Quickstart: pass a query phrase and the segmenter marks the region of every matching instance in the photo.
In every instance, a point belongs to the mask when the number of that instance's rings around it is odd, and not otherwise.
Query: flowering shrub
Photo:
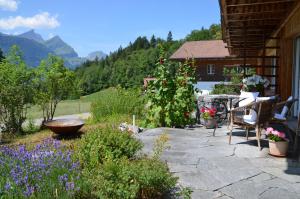
[[[270,127],[266,129],[266,134],[270,140],[277,142],[282,141],[288,141],[288,139],[286,137],[284,132],[280,132],[276,130],[275,130],[271,127]]]
[[[7,196],[14,198],[21,198],[28,197],[43,198],[46,196],[52,198],[72,198],[77,191],[79,191],[79,182],[80,178],[79,163],[72,160],[72,152],[68,150],[60,144],[60,142],[52,139],[48,139],[39,144],[32,150],[27,150],[24,144],[14,148],[5,146],[0,149],[0,195]]]
[[[201,115],[201,117],[206,120],[214,118],[215,115],[217,110],[215,109],[217,108],[209,108],[203,107],[200,109]]]
[[[195,82],[195,68],[193,62],[189,63],[188,59],[185,63],[180,63],[176,68],[175,76],[171,73],[172,64],[169,60],[164,58],[164,50],[161,48],[160,58],[156,66],[155,80],[149,83],[147,90],[147,97],[148,101],[146,105],[146,125],[150,127],[171,127],[175,126],[179,127],[183,127],[186,125],[191,123],[191,112],[195,109],[194,94],[194,89],[193,85]]]
[[[242,89],[245,91],[251,91],[249,92],[255,91],[259,91],[269,86],[270,82],[269,80],[258,75],[254,75],[243,79],[243,85]]]

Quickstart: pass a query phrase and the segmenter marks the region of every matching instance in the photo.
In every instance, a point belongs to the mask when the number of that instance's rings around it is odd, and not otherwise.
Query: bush
[[[157,160],[151,159],[143,159],[132,161],[127,160],[129,159],[121,159],[117,161],[113,161],[109,160],[99,167],[92,170],[84,170],[83,175],[91,188],[92,193],[91,197],[104,198],[118,198],[122,199],[137,198],[161,198],[172,189],[176,185],[177,179],[170,174],[168,170],[167,165]]]
[[[130,158],[134,157],[137,151],[139,151],[143,146],[141,142],[135,139],[127,133],[122,133],[117,130],[114,130],[110,128],[106,128],[104,129],[97,129],[86,133],[82,138],[79,145],[79,149],[78,153],[79,159],[83,166],[89,168],[93,168],[102,163],[106,160],[110,159],[111,160],[115,160],[123,157]]]
[[[25,146],[23,145],[16,148],[2,147],[0,150],[0,195],[4,197],[13,198],[23,198],[27,197],[38,198],[73,198],[75,193],[80,190],[80,177],[79,162],[73,161],[72,158],[72,152],[61,146],[59,141],[55,141],[51,139],[47,139],[42,144],[38,144],[33,150],[27,150]]]
[[[79,144],[77,153],[83,168],[82,175],[82,180],[84,183],[81,194],[87,198],[114,198],[118,199],[129,198],[159,198],[176,186],[177,179],[171,175],[166,164],[160,162],[158,156],[165,147],[164,146],[168,139],[168,137],[164,134],[155,144],[156,152],[153,158],[149,159],[135,156],[142,147],[142,143],[126,133],[124,133],[108,128],[104,129],[99,129],[90,131],[85,134]]]
[[[138,90],[131,89],[127,90],[119,88],[110,88],[105,90],[98,93],[97,97],[91,106],[91,111],[93,118],[94,122],[100,122],[107,121],[111,117],[117,117],[120,115],[131,115],[133,114],[141,116],[142,111],[144,107],[143,98],[140,94]]]
[[[239,84],[226,84],[222,83],[220,84],[216,84],[213,89],[211,93],[212,94],[239,94],[241,89],[241,85]]]

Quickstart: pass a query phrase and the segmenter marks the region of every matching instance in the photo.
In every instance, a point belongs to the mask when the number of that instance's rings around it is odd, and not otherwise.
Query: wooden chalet
[[[217,82],[226,80],[223,74],[223,67],[238,67],[243,63],[243,59],[239,58],[231,57],[230,56],[228,48],[226,48],[226,44],[221,40],[206,40],[204,41],[193,41],[185,42],[170,58],[171,60],[184,62],[187,59],[194,59],[195,64],[196,68],[196,77],[197,81],[210,81]]]
[[[256,68],[258,73],[270,79],[273,93],[279,94],[283,101],[292,95],[299,100],[300,76],[300,0],[219,0],[221,13],[222,33],[223,39],[227,44],[226,48],[229,50],[230,56],[243,59],[244,67],[252,67]],[[246,66],[246,64],[250,59],[254,64]],[[298,103],[296,109],[300,107]]]

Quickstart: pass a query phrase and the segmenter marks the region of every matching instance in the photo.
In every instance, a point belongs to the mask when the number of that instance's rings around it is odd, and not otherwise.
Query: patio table
[[[227,120],[227,116],[230,111],[233,107],[233,101],[234,99],[238,99],[241,97],[238,95],[220,94],[215,94],[213,95],[208,95],[200,96],[198,99],[198,106],[206,106],[204,107],[211,106],[211,107],[214,106],[217,108],[217,114],[219,115],[219,119],[223,121]],[[229,103],[229,108],[228,105],[228,101]]]

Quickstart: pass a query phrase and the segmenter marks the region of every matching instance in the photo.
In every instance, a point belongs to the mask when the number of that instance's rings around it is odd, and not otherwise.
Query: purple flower
[[[75,184],[74,186],[74,182],[67,182],[66,185],[66,190],[69,191],[74,190]]]
[[[34,191],[34,187],[28,186],[27,185],[26,189],[27,190],[22,193],[27,197],[31,196]]]
[[[48,185],[59,184],[64,186],[66,191],[76,190],[75,183],[79,180],[80,166],[79,162],[73,162],[72,157],[73,151],[65,149],[60,142],[52,139],[45,139],[42,144],[38,144],[32,151],[27,150],[25,145],[21,145],[17,147],[10,147],[6,146],[0,147],[0,177],[8,180],[6,184],[2,187],[0,187],[1,190],[9,190],[13,187],[15,192],[23,194],[17,197],[30,197],[34,192],[39,193],[47,191],[51,189]],[[74,178],[74,182],[70,180]],[[13,181],[13,184],[9,183]]]
[[[5,190],[7,190],[11,189],[11,187],[10,183],[6,183],[4,187]]]

